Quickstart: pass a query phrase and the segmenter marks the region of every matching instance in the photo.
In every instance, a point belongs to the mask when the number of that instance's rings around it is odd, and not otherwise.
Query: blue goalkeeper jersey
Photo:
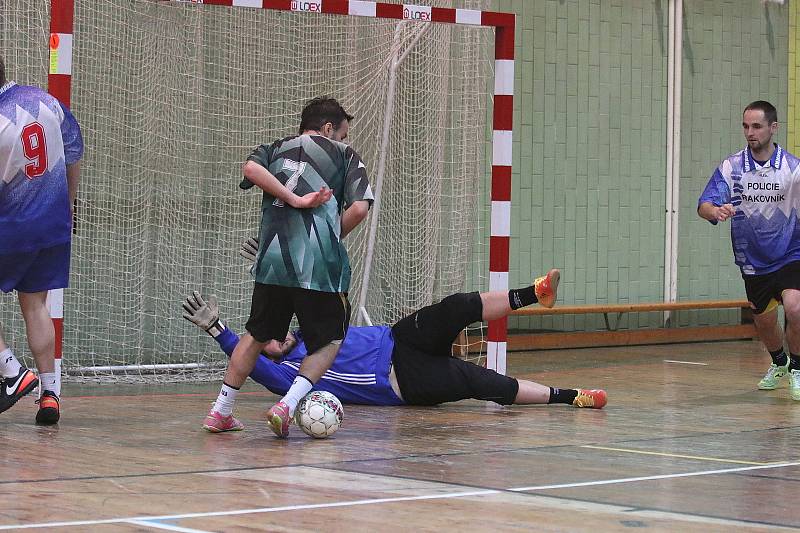
[[[394,344],[390,328],[385,326],[357,327],[351,326],[332,366],[314,386],[312,390],[320,390],[330,392],[339,398],[341,402],[351,404],[382,405],[402,405],[406,404],[395,393],[391,387],[389,380]],[[297,375],[302,361],[307,354],[301,331],[294,331],[298,342],[294,349],[277,362],[264,356],[260,356],[250,377],[275,394],[284,395],[288,391]],[[216,339],[229,355],[238,341],[235,332],[227,329]]]
[[[697,204],[708,202],[718,207],[726,203],[732,204],[736,211],[731,220],[731,237],[735,261],[744,275],[761,275],[776,271],[791,262],[800,260],[800,226],[798,222],[798,209],[800,205],[800,160],[776,144],[773,156],[762,165],[754,160],[749,147],[731,155],[722,162],[711,177]]]

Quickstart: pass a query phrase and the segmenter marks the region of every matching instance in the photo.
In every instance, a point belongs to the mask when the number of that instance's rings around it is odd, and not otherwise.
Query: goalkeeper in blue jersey
[[[550,307],[555,302],[559,270],[551,270],[547,275],[537,278],[531,286],[511,291],[454,294],[433,305],[425,307],[391,326],[350,327],[337,357],[332,366],[315,385],[313,389],[331,392],[344,403],[375,405],[431,405],[471,398],[493,401],[503,405],[564,403],[579,407],[602,408],[606,402],[606,392],[601,390],[551,388],[531,381],[513,378],[451,356],[451,346],[458,333],[471,323],[504,317],[516,308],[537,303]],[[273,341],[266,346],[250,377],[277,395],[283,395],[294,381],[306,352],[301,330],[289,334],[283,342]],[[204,300],[200,293],[196,292],[184,302],[184,317],[209,333],[229,357],[240,338],[221,322],[215,296]],[[233,430],[243,429],[243,425],[237,422],[224,425]],[[203,426],[212,433],[222,431],[212,426]]]

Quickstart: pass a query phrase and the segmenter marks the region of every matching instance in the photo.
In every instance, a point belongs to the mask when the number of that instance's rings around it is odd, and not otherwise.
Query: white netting
[[[493,37],[492,29],[430,23],[416,43],[410,47],[423,24],[365,18],[145,1],[76,0],[72,108],[82,125],[87,148],[82,167],[77,236],[74,240],[71,286],[65,293],[64,371],[69,375],[106,375],[107,371],[87,371],[84,367],[141,366],[112,372],[117,379],[136,379],[150,371],[140,365],[186,365],[215,370],[225,365],[211,340],[180,317],[182,299],[194,289],[219,296],[224,319],[239,332],[248,314],[252,281],[236,251],[242,240],[258,232],[260,194],[238,190],[242,163],[254,146],[296,132],[300,110],[307,99],[325,94],[337,97],[354,116],[349,141],[367,163],[372,183],[377,172],[382,127],[388,118],[391,132],[367,307],[374,323],[389,323],[454,291],[485,289],[485,285],[465,287],[469,272],[485,272],[485,212],[488,208],[486,148],[488,109],[491,103]],[[46,86],[49,1],[42,0],[0,3],[0,45],[11,79]],[[353,269],[352,304],[359,302],[369,219],[347,238]],[[0,318],[17,353],[26,355],[24,329],[11,296],[0,296]],[[385,117],[390,58],[411,48],[398,72],[393,116]],[[157,379],[196,378],[205,375],[193,367]],[[485,10],[489,0],[464,0],[457,6]]]

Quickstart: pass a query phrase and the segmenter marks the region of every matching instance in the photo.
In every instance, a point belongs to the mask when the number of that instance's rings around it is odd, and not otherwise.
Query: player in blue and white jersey
[[[79,178],[79,162],[83,153],[83,143],[79,125],[69,110],[55,98],[39,88],[19,85],[6,79],[4,62],[0,58],[0,289],[4,292],[16,291],[25,322],[29,346],[39,372],[39,377],[21,365],[0,335],[0,369],[3,379],[0,389],[0,412],[7,410],[41,381],[42,393],[36,418],[37,423],[50,424],[59,420],[58,382],[55,373],[55,333],[46,303],[47,290],[68,287],[72,226],[72,206],[76,197]]]
[[[741,271],[747,296],[754,311],[754,323],[760,338],[771,355],[772,363],[758,385],[758,389],[771,390],[777,388],[780,378],[789,373],[792,399],[800,401],[800,225],[797,218],[800,205],[800,160],[771,140],[778,128],[777,110],[767,101],[756,101],[745,107],[742,124],[747,146],[724,160],[712,175],[698,202],[698,214],[713,224],[730,219],[734,258]],[[777,306],[783,304],[786,320],[785,339],[790,351],[788,357],[784,351],[784,337],[777,319]]]
[[[555,301],[559,271],[553,270],[535,280],[532,286],[506,292],[454,294],[401,320],[393,326],[350,327],[333,365],[314,386],[314,390],[330,391],[344,403],[374,405],[431,405],[471,398],[494,401],[503,405],[564,403],[579,407],[602,408],[606,402],[606,393],[601,390],[551,388],[531,381],[513,378],[451,356],[451,345],[460,331],[473,322],[501,318],[520,306],[536,303],[552,306]],[[296,331],[281,342],[273,341],[266,346],[249,377],[280,396],[290,387],[307,352],[301,331]],[[206,301],[196,291],[183,305],[185,312],[183,316],[209,333],[229,357],[240,338],[220,321],[216,298],[212,296]],[[240,430],[244,426],[237,421],[220,428],[203,426],[213,432]]]

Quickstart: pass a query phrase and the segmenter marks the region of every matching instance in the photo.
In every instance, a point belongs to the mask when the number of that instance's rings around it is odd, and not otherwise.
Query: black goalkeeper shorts
[[[460,331],[470,324],[481,320],[482,304],[478,293],[451,295],[438,303],[424,308],[399,321],[392,329],[395,346],[392,359],[401,394],[408,405],[431,405],[471,398],[492,401],[505,405],[513,404],[519,388],[518,380],[452,356],[450,347]]]

